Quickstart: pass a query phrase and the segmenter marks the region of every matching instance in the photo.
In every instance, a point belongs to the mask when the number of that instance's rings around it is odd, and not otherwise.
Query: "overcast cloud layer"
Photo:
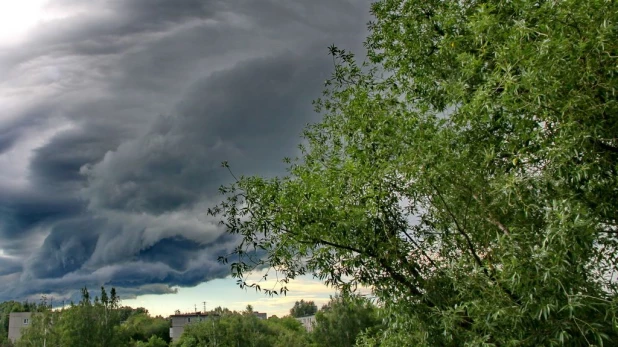
[[[283,156],[294,155],[301,128],[319,117],[312,112],[311,100],[317,97],[333,68],[326,47],[333,43],[360,53],[368,15],[368,0],[91,0],[50,0],[47,8],[62,17],[37,26],[23,43],[0,49],[0,248],[0,300],[21,299],[45,293],[64,296],[83,286],[115,285],[126,295],[172,292],[172,286],[191,286],[229,274],[215,259],[235,243],[204,213],[218,199],[216,187],[231,180],[219,163],[228,160],[237,173],[271,175],[281,173]]]

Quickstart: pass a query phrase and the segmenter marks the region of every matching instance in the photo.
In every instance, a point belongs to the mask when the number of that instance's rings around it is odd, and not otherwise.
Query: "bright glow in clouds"
[[[6,0],[0,2],[0,44],[10,44],[21,40],[27,31],[37,24],[42,15],[42,7],[48,0]]]

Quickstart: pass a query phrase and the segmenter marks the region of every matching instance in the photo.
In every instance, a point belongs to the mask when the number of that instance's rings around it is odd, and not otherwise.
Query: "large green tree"
[[[302,298],[300,301],[296,301],[294,305],[290,310],[290,315],[293,317],[301,317],[310,316],[316,314],[317,310],[318,310],[317,306],[314,301],[306,301]]]
[[[312,334],[313,339],[321,346],[337,346],[342,347],[355,346],[357,338],[361,333],[370,338],[382,329],[378,309],[370,300],[364,297],[355,295],[337,295],[330,300],[316,315],[316,322]]]
[[[138,313],[132,315],[121,325],[124,336],[125,335],[130,339],[136,341],[146,342],[150,341],[151,337],[156,337],[165,342],[166,344],[170,342],[169,330],[170,326],[169,320],[159,317],[152,317],[145,313]]]
[[[368,61],[360,66],[350,53],[331,46],[336,71],[316,105],[324,120],[305,129],[301,157],[287,160],[289,173],[281,178],[242,177],[221,190],[228,198],[208,212],[220,216],[227,231],[242,239],[231,258],[232,273],[246,286],[260,286],[245,279],[252,269],[268,267],[279,272],[280,292],[286,292],[289,279],[312,272],[327,283],[349,290],[358,285],[370,286],[383,303],[390,320],[389,328],[377,339],[384,345],[508,345],[512,346],[618,344],[616,281],[618,221],[618,96],[618,2],[602,0],[523,0],[503,1],[380,0],[374,3],[367,41]]]

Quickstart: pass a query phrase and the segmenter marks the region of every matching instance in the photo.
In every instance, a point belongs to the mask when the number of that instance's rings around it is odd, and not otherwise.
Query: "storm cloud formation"
[[[326,48],[333,43],[361,53],[370,2],[346,0],[257,0],[116,0],[110,1],[50,0],[46,9],[58,15],[34,28],[25,41],[0,49],[0,192],[0,300],[21,299],[45,293],[67,296],[82,286],[114,285],[128,296],[173,292],[173,286],[191,286],[228,275],[228,269],[217,263],[217,257],[232,248],[235,241],[206,216],[206,209],[218,201],[217,188],[232,179],[219,165],[227,160],[239,174],[280,175],[283,157],[294,155],[302,126],[317,119],[310,101],[318,96],[333,67]]]

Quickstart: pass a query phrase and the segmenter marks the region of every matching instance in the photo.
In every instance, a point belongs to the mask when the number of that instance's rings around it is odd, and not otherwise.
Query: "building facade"
[[[312,316],[300,317],[296,318],[303,326],[306,330],[306,331],[310,332],[313,330],[315,323],[315,315],[310,315]]]
[[[256,311],[252,313],[259,319],[262,319],[263,320],[267,319],[267,313],[262,312],[258,312]]]
[[[9,314],[9,323],[8,338],[13,342],[17,341],[22,335],[22,330],[30,325],[31,321],[31,317],[32,313],[30,312],[14,312]]]
[[[172,341],[179,339],[187,325],[219,317],[218,315],[214,314],[205,313],[199,312],[194,313],[180,314],[175,314],[170,316],[171,322],[170,333],[170,337]]]

